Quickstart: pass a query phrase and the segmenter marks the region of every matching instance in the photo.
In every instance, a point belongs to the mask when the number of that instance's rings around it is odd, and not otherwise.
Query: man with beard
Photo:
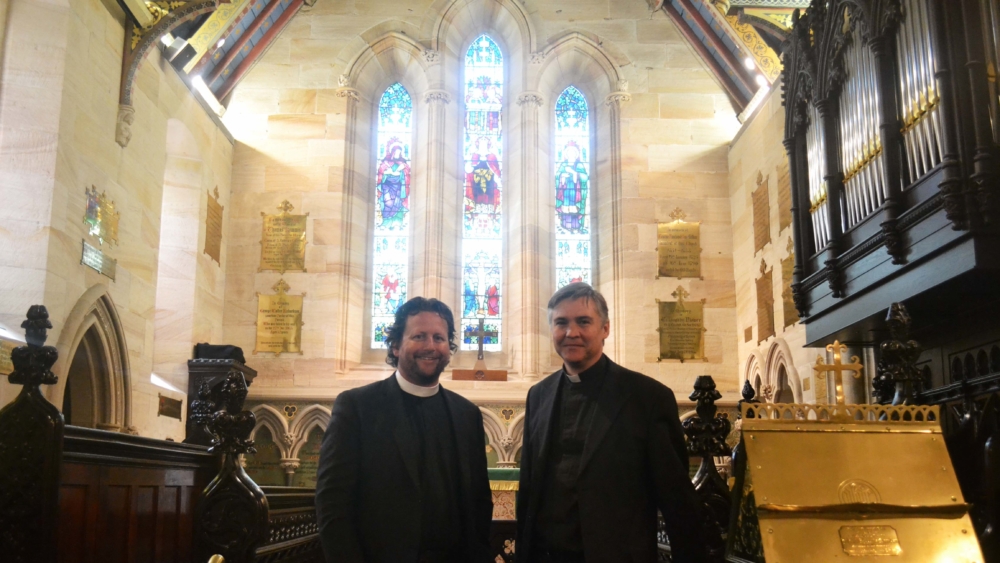
[[[414,297],[399,308],[386,337],[387,363],[397,368],[395,374],[384,380],[341,393],[336,399],[320,453],[316,497],[317,515],[326,562],[332,563],[484,563],[490,561],[489,530],[493,511],[487,469],[482,413],[474,404],[439,385],[438,380],[456,347],[453,313],[439,300]]]

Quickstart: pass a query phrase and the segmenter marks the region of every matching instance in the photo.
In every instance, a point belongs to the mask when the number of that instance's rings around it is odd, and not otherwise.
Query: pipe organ
[[[936,55],[930,40],[930,25],[926,0],[902,0],[903,16],[896,38],[897,66],[899,70],[900,118],[905,146],[905,154],[910,180],[918,180],[943,161],[939,104],[940,100],[936,78]]]
[[[806,131],[806,139],[809,170],[808,168],[810,211],[815,248],[819,249],[824,248],[829,240],[830,231],[829,226],[829,214],[825,179],[826,171],[825,162],[823,156],[825,149],[822,121],[815,107],[810,107],[809,113],[810,121]]]
[[[841,159],[844,176],[845,220],[844,230],[851,228],[879,208],[886,198],[883,161],[883,153],[879,127],[882,105],[876,83],[877,73],[870,49],[861,41],[857,32],[846,48],[844,55],[844,69],[846,77],[840,99]]]

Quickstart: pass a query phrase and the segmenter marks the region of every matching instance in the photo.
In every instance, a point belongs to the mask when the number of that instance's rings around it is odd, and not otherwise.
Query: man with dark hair
[[[607,304],[603,296],[586,283],[572,283],[558,290],[547,304],[553,346],[563,361],[563,368],[532,387],[527,395],[517,511],[517,554],[519,563],[652,563],[657,561],[657,509],[664,515],[674,563],[708,562],[704,509],[688,476],[688,459],[674,395],[670,389],[653,379],[615,364],[602,352],[610,327]]]
[[[414,297],[399,308],[386,339],[388,363],[398,369],[390,378],[341,393],[336,399],[320,453],[316,495],[317,514],[323,548],[327,563],[484,563],[491,560],[489,552],[489,531],[492,515],[492,499],[487,473],[483,418],[477,406],[439,385],[438,380],[455,349],[455,324],[451,310],[439,300]]]

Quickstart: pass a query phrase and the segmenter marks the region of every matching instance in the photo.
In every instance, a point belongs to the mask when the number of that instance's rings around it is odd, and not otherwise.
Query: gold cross
[[[285,214],[287,214],[295,208],[288,200],[285,200],[276,208],[281,211]]]
[[[854,371],[853,376],[857,379],[861,379],[863,372],[863,367],[860,363],[858,356],[852,356],[850,365],[841,363],[841,354],[846,352],[847,347],[835,340],[833,344],[827,345],[826,350],[833,353],[833,364],[823,364],[823,360],[822,356],[817,356],[816,364],[813,368],[818,379],[825,379],[828,372],[832,372],[835,381],[836,405],[845,405],[845,397],[843,383],[843,371]]]
[[[279,279],[279,280],[272,288],[277,294],[282,295],[286,293],[290,288],[290,286],[283,279]]]
[[[670,218],[675,221],[683,221],[688,216],[681,210],[682,209],[678,207],[670,213]]]
[[[682,307],[685,298],[690,295],[682,286],[678,286],[678,287],[671,295],[677,300],[678,306]]]

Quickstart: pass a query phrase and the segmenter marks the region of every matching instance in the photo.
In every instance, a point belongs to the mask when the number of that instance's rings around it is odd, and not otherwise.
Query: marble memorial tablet
[[[85,241],[82,241],[82,251],[81,264],[88,266],[115,281],[117,263],[116,259],[111,258],[98,249],[92,246]]]

